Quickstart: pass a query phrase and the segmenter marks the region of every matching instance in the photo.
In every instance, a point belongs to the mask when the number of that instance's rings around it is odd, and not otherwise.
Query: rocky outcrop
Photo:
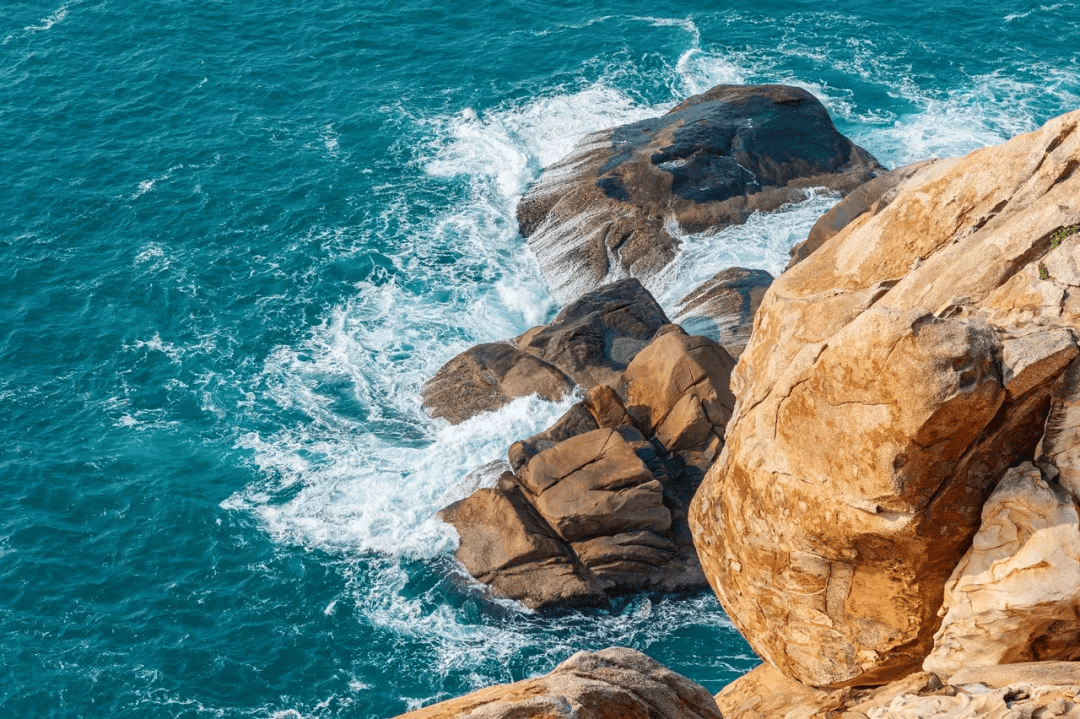
[[[1080,717],[1080,665],[1062,662],[1039,662],[966,670],[947,684],[933,673],[919,672],[882,687],[823,690],[810,688],[785,676],[769,665],[762,665],[730,684],[715,697],[725,719],[911,719],[972,719],[976,717],[996,717],[1000,719],[1040,719],[1052,717]]]
[[[521,233],[526,236],[555,299],[564,303],[616,277],[634,276],[646,282],[674,258],[679,242],[668,228],[669,223],[691,233],[742,223],[753,211],[770,211],[803,198],[806,187],[826,187],[846,193],[865,182],[881,169],[873,157],[837,132],[824,106],[804,89],[779,85],[747,86],[721,85],[681,103],[665,115],[588,135],[568,157],[549,167],[521,201],[517,211]]]
[[[574,388],[574,382],[555,366],[519,349],[508,343],[490,343],[475,346],[455,357],[438,371],[421,389],[423,405],[431,416],[445,418],[454,425],[482,412],[495,410],[516,398],[536,394],[547,401],[558,401]]]
[[[917,171],[883,210],[864,213],[772,284],[756,316],[753,335],[731,379],[737,401],[723,453],[694,497],[690,524],[704,569],[730,617],[760,656],[789,676],[816,687],[884,684],[918,669],[933,646],[946,582],[972,543],[985,501],[1008,468],[1035,456],[1057,383],[1078,352],[1072,328],[1080,326],[1080,247],[1077,236],[1052,242],[1055,231],[1080,223],[1080,112],[1059,117],[1038,131],[959,159],[939,161]]]
[[[583,389],[614,381],[636,355],[669,320],[660,306],[638,280],[629,278],[592,290],[568,305],[547,325],[531,329],[516,339],[516,343],[521,349],[559,368]]]
[[[455,425],[482,412],[495,410],[516,398],[535,394],[549,401],[559,400],[576,388],[589,389],[599,384],[614,381],[633,358],[669,320],[655,300],[637,280],[631,278],[609,284],[586,294],[567,306],[548,324],[533,328],[511,341],[477,345],[451,359],[421,388],[423,406],[431,416],[445,418]]]
[[[733,267],[721,271],[695,289],[681,300],[674,321],[692,334],[707,336],[723,345],[734,358],[738,359],[749,340],[755,314],[774,277],[766,271]]]
[[[582,652],[574,655],[546,675],[512,684],[490,687],[465,696],[430,706],[401,716],[412,719],[722,719],[714,700],[703,687],[669,670],[641,653],[626,648],[613,648],[594,653]]]
[[[791,258],[786,269],[789,269],[807,257],[827,240],[837,234],[855,219],[865,214],[869,217],[877,214],[899,195],[906,182],[918,172],[937,160],[927,160],[899,168],[879,175],[853,190],[816,221],[805,240],[795,245],[790,251]]]
[[[1080,509],[1074,496],[1055,482],[1047,481],[1035,465],[1026,463],[1007,472],[982,509],[982,522],[971,547],[953,573],[945,589],[942,626],[936,635],[933,651],[923,663],[924,669],[948,677],[963,668],[1050,659],[1073,660],[1080,658]]]
[[[440,516],[457,529],[461,541],[455,556],[470,573],[497,595],[518,600],[533,608],[604,603],[613,594],[646,589],[681,590],[706,586],[688,528],[687,511],[694,492],[722,445],[723,432],[735,400],[727,387],[734,361],[721,346],[705,337],[691,337],[674,325],[667,325],[609,384],[597,385],[548,430],[513,445],[508,452],[510,470],[502,474],[495,487],[480,490],[441,511]]]

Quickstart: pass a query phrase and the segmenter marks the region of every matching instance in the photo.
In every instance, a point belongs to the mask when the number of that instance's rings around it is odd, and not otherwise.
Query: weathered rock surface
[[[707,336],[718,342],[737,360],[749,340],[754,317],[764,295],[774,278],[766,271],[734,267],[722,270],[690,293],[679,302],[679,310],[673,320],[691,334]]]
[[[594,289],[568,305],[547,325],[531,329],[515,340],[519,348],[557,367],[584,389],[614,381],[636,355],[652,338],[659,328],[669,323],[665,313],[649,292],[635,278],[628,278]]]
[[[885,683],[916,670],[932,648],[945,586],[978,528],[983,503],[1010,466],[1035,456],[1056,383],[1078,352],[1071,328],[1080,326],[1080,244],[1075,236],[1051,248],[1053,231],[1080,222],[1080,114],[1057,117],[1040,130],[959,159],[939,161],[917,171],[889,204],[875,214],[864,213],[772,284],[757,314],[752,338],[731,378],[737,402],[723,452],[693,500],[690,523],[703,567],[729,615],[759,655],[788,675],[813,686],[836,687]]]
[[[424,407],[432,417],[444,417],[454,425],[480,413],[497,409],[515,398],[535,394],[549,401],[560,400],[575,387],[574,382],[555,366],[507,343],[490,343],[475,346],[458,355],[440,369],[422,388],[421,394]]]
[[[984,717],[1011,719],[1054,717],[1080,717],[1080,665],[1067,662],[1038,662],[966,669],[954,676],[951,686],[930,672],[918,672],[884,686],[872,688],[813,689],[789,678],[767,664],[760,666],[724,688],[715,698],[725,719],[943,719],[972,719]]]
[[[722,719],[714,700],[703,687],[673,672],[641,653],[626,648],[611,648],[594,653],[582,652],[574,655],[544,676],[507,685],[499,685],[402,715],[402,719],[438,719],[442,718],[489,719]]]
[[[795,245],[790,251],[791,258],[786,269],[790,268],[807,257],[827,240],[834,236],[855,219],[865,214],[872,216],[878,213],[899,195],[905,183],[920,170],[936,161],[934,159],[909,165],[881,174],[856,188],[816,221],[805,240]]]
[[[533,608],[603,603],[612,594],[648,589],[679,590],[706,587],[687,522],[688,505],[707,468],[721,449],[723,432],[735,400],[727,387],[734,361],[722,347],[706,337],[691,337],[674,325],[667,325],[635,357],[611,385],[597,385],[548,430],[513,445],[508,452],[510,471],[503,474],[494,488],[483,489],[441,511],[441,517],[456,528],[461,540],[456,556],[473,576],[489,586],[493,593],[518,600]]]
[[[1080,658],[1080,509],[1073,495],[1056,483],[1045,479],[1039,469],[1029,462],[1008,470],[982,509],[982,522],[971,546],[945,587],[942,625],[936,635],[934,649],[922,664],[924,669],[948,678],[964,667],[1053,659],[1072,660]]]
[[[770,211],[804,197],[803,189],[823,186],[846,193],[873,177],[881,168],[875,159],[837,132],[823,104],[803,89],[779,85],[747,86],[721,85],[681,103],[666,115],[595,133],[582,140],[570,155],[547,169],[518,205],[520,232],[529,239],[554,298],[565,303],[615,277],[632,276],[647,281],[674,258],[679,243],[664,226],[670,222],[692,233],[743,222],[754,211]]]
[[[763,664],[731,683],[715,696],[724,719],[810,719],[840,717],[851,719],[846,712],[858,711],[864,714],[872,708],[886,705],[899,695],[906,693],[921,695],[940,692],[945,687],[938,677],[929,673],[916,673],[886,686],[870,689],[847,688],[830,690],[814,689],[790,678],[768,664]]]
[[[631,278],[609,284],[586,294],[566,307],[548,324],[533,328],[511,341],[477,345],[451,359],[421,389],[423,405],[431,417],[443,417],[455,425],[482,412],[495,410],[516,398],[536,394],[549,401],[559,400],[576,388],[586,390],[600,384],[614,381],[633,358],[669,320],[654,298],[637,280]]]

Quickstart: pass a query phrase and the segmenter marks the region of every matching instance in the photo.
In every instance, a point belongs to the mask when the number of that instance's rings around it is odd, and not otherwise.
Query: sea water
[[[454,427],[424,416],[417,391],[443,362],[474,343],[505,339],[550,318],[557,311],[515,222],[515,205],[532,180],[588,132],[652,116],[717,83],[784,82],[806,87],[825,102],[840,129],[891,167],[999,143],[1080,105],[1080,4],[942,0],[908,3],[761,0],[751,3],[605,1],[259,0],[6,0],[0,10],[0,530],[0,710],[18,717],[384,717],[486,686],[544,673],[576,651],[618,645],[635,647],[715,691],[758,662],[710,594],[640,595],[603,610],[533,613],[512,602],[490,601],[451,559],[457,537],[433,512],[470,492],[469,470],[504,455],[509,443],[545,427],[569,406],[527,398]],[[732,264],[780,272],[793,245],[837,198],[825,194],[716,234],[684,237],[680,257],[652,288],[669,313],[694,285]]]

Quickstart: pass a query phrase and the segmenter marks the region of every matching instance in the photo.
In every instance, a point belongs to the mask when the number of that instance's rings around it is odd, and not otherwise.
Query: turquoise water
[[[0,15],[0,401],[5,419],[0,427],[0,709],[10,716],[209,717],[384,717],[490,684],[545,672],[576,650],[633,645],[715,691],[756,662],[710,595],[633,597],[608,611],[534,615],[513,604],[486,603],[450,559],[456,539],[431,513],[468,490],[460,484],[469,469],[502,455],[510,441],[542,428],[565,408],[527,399],[453,429],[423,416],[417,388],[443,362],[472,343],[511,336],[557,311],[517,230],[512,209],[527,184],[589,131],[656,114],[717,82],[791,82],[819,94],[844,132],[892,166],[999,142],[1080,105],[1080,4],[870,3],[477,2],[453,6],[433,2],[74,0],[65,4],[7,0]],[[673,269],[652,287],[668,310],[696,282],[733,263],[779,271],[787,250],[836,198],[823,196],[716,236],[689,236]]]

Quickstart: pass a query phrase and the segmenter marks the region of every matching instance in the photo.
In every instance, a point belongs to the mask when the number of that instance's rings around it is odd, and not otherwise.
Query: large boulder
[[[707,336],[719,342],[737,360],[749,340],[755,314],[768,288],[774,279],[770,273],[760,270],[732,267],[719,272],[680,300],[674,320],[690,333]]]
[[[569,156],[549,167],[519,203],[517,212],[521,233],[528,238],[555,299],[566,302],[614,277],[633,276],[647,282],[674,258],[680,242],[668,229],[669,223],[691,233],[742,223],[754,211],[770,211],[805,197],[805,188],[824,187],[843,192],[854,189],[882,169],[873,157],[837,132],[824,106],[805,89],[780,85],[745,86],[721,85],[684,101],[665,115],[595,133],[584,138]]]
[[[753,334],[731,378],[737,401],[723,453],[694,497],[690,523],[705,572],[733,622],[763,658],[789,676],[816,687],[836,687],[886,683],[917,669],[933,647],[946,582],[971,544],[984,503],[1008,468],[1035,456],[1056,383],[1078,352],[1071,328],[1080,327],[1080,234],[1062,239],[1061,229],[1080,223],[1080,111],[1057,118],[1038,131],[959,159],[939,161],[918,171],[880,213],[864,213],[772,284],[757,314]]]
[[[510,341],[477,345],[452,358],[421,389],[423,406],[431,416],[445,418],[454,425],[482,412],[495,410],[516,398],[535,394],[549,401],[560,400],[573,389],[587,390],[599,384],[613,382],[633,358],[669,320],[654,298],[636,279],[629,278],[592,290],[565,307],[549,324],[535,327]]]
[[[670,670],[639,652],[624,648],[611,648],[593,653],[581,652],[572,656],[547,675],[507,685],[498,685],[402,715],[402,719],[721,719],[721,715],[708,691],[694,682]]]
[[[559,368],[583,389],[614,381],[641,349],[645,347],[659,329],[670,322],[663,310],[649,292],[635,278],[626,278],[592,290],[567,305],[549,324],[531,329],[516,339],[517,346]]]
[[[482,489],[444,509],[439,515],[457,529],[461,541],[455,556],[472,576],[488,586],[493,594],[516,599],[533,608],[598,604],[615,594],[650,589],[673,591],[707,587],[689,532],[687,513],[694,492],[721,448],[724,429],[735,400],[727,387],[734,361],[722,347],[706,337],[691,337],[674,325],[668,325],[637,355],[611,385],[597,385],[548,430],[514,444],[508,452],[509,468],[492,488]]]

